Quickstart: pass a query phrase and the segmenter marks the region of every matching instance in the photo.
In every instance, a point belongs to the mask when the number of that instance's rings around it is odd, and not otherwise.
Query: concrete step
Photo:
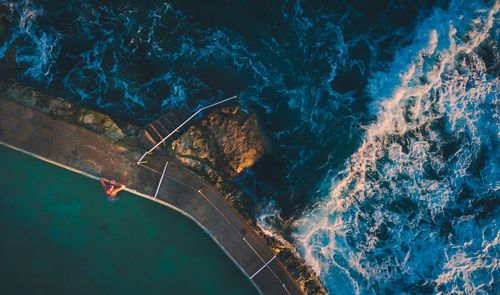
[[[193,114],[189,109],[178,109],[176,110],[170,111],[161,116],[147,125],[144,130],[144,136],[146,140],[145,142],[149,142],[154,143],[151,147],[155,145],[172,132]],[[190,124],[186,124],[175,134],[173,134],[171,140],[173,140],[180,135],[186,130],[190,127]],[[161,146],[167,146],[168,143],[165,143]]]
[[[156,134],[158,139],[157,142],[157,143],[161,141],[163,138],[161,132],[157,130],[157,128],[153,125],[155,124],[150,124],[149,126],[152,131]]]
[[[149,148],[153,147],[157,142],[154,135],[153,135],[145,129],[142,136],[143,140],[142,141],[145,146]]]
[[[167,128],[167,130],[173,131],[177,126],[176,126],[169,121],[165,116],[162,116],[156,120],[160,122],[161,124]]]
[[[184,120],[179,119],[173,112],[167,112],[163,117],[167,119],[175,126],[179,126]]]
[[[144,129],[145,135],[146,133],[148,137],[151,138],[155,145],[157,143],[161,140],[161,138],[158,134],[153,128],[153,127],[149,125]]]
[[[161,137],[161,138],[165,138],[171,131],[162,124],[159,120],[156,120],[150,124],[153,126],[154,126],[156,130],[160,133]]]

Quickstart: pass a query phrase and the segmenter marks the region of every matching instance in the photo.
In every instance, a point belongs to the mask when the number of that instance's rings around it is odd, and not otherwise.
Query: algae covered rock
[[[90,129],[100,133],[104,134],[109,137],[115,139],[122,139],[126,136],[118,126],[109,116],[99,112],[84,108],[81,108],[78,113],[78,122],[83,125]]]
[[[265,134],[262,129],[255,114],[243,112],[239,106],[236,106],[219,109],[211,113],[197,125],[192,127],[172,143],[172,149],[176,157],[186,165],[209,176],[211,179],[216,178],[219,173],[231,177],[238,175],[246,169],[254,165],[261,157],[270,152],[271,148],[271,144],[269,139]]]
[[[77,111],[76,107],[69,102],[59,97],[47,95],[42,91],[33,88],[18,82],[10,82],[5,90],[0,94],[4,97],[31,108],[33,108],[41,112],[48,114],[53,117],[62,119],[72,121]]]
[[[79,124],[93,131],[104,135],[116,140],[124,139],[127,136],[111,117],[103,113],[85,108],[81,108],[59,97],[48,95],[41,91],[18,82],[14,82],[9,84],[7,88],[1,90],[1,96],[49,115],[53,118]],[[133,133],[134,129],[130,124],[125,131]]]

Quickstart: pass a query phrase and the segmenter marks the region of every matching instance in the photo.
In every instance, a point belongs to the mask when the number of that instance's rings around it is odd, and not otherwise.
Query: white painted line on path
[[[155,200],[157,196],[163,180],[169,161],[168,163],[168,160],[165,164],[160,180],[154,196],[154,198]]]

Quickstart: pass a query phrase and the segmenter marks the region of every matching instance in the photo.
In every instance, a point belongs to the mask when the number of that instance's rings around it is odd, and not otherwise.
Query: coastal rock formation
[[[85,127],[93,131],[107,136],[116,140],[124,139],[126,136],[124,132],[108,115],[92,110],[78,107],[71,103],[59,97],[47,95],[41,91],[32,88],[18,82],[14,82],[0,92],[1,96],[9,99],[26,106],[37,110],[47,114],[54,118],[76,123]]]
[[[78,111],[78,122],[83,125],[92,130],[96,131],[114,139],[122,139],[126,136],[121,129],[117,125],[109,116],[99,112],[89,109],[83,108]]]
[[[4,97],[28,107],[50,115],[51,117],[79,124],[93,131],[107,136],[116,140],[124,139],[126,135],[113,119],[107,115],[90,109],[79,107],[59,97],[48,95],[42,91],[33,88],[19,82],[15,81],[16,69],[16,51],[15,47],[11,47],[7,51],[5,55],[0,61],[0,95]],[[6,29],[5,26],[6,22],[3,17],[2,11],[0,5],[0,41],[3,33]],[[125,133],[137,132],[135,127],[129,124],[126,128]]]
[[[186,165],[209,176],[213,181],[218,182],[217,178],[224,177],[234,177],[253,165],[264,155],[269,153],[271,149],[271,144],[269,139],[264,133],[255,114],[243,112],[239,106],[233,106],[220,109],[211,113],[197,125],[190,128],[185,133],[172,143],[172,149],[176,157]]]
[[[217,147],[220,153],[227,161],[227,171],[230,176],[235,176],[251,166],[264,155],[271,151],[271,145],[270,141],[264,133],[259,124],[255,114],[245,114],[238,106],[231,108],[224,108],[217,112],[210,114],[207,120],[203,121],[203,126],[212,132]]]

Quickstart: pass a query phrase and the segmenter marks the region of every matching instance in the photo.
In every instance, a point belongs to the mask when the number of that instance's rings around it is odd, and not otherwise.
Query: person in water
[[[118,192],[124,189],[125,189],[125,185],[114,180],[109,180],[105,178],[100,178],[101,185],[102,185],[105,191],[106,196],[111,200],[116,200]]]

